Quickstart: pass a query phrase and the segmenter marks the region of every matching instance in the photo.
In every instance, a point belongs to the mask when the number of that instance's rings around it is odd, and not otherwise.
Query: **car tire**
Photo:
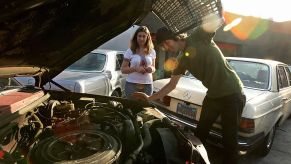
[[[263,157],[267,155],[270,151],[272,147],[275,135],[276,129],[276,125],[275,125],[264,139],[262,144],[260,146],[258,152],[257,150],[258,155],[262,156]]]
[[[116,90],[114,90],[111,95],[113,97],[120,97],[120,95],[118,91]]]

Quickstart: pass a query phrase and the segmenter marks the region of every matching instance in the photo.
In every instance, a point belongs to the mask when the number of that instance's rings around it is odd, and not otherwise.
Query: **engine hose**
[[[104,106],[100,106],[103,108],[111,111],[117,114],[123,118],[123,119],[128,120],[129,118],[122,113],[116,110],[109,107]]]
[[[60,102],[56,100],[50,100],[48,104],[47,108],[49,108],[51,113],[50,114],[51,119],[52,118],[54,114],[54,108],[58,105],[60,105]]]
[[[143,149],[147,149],[151,144],[152,142],[152,138],[150,132],[150,130],[149,130],[152,125],[158,122],[162,122],[161,121],[160,119],[155,119],[148,121],[143,124],[142,131],[144,135],[143,141],[144,143]]]
[[[190,141],[177,129],[172,126],[171,121],[169,118],[165,117],[162,120],[162,122],[166,124],[172,131],[175,136],[179,139],[182,139],[183,140],[191,146],[191,150],[190,161],[191,162],[193,161],[192,157],[193,159],[194,147],[194,146],[191,141]]]
[[[150,127],[154,124],[161,123],[162,122],[161,119],[154,119],[150,120],[144,123],[145,124],[146,124]]]
[[[110,126],[114,131],[117,136],[120,136],[120,134],[118,130],[114,124],[108,121],[103,121],[101,125],[105,125],[103,124]]]
[[[129,116],[132,121],[132,123],[133,123],[136,134],[136,138],[138,139],[139,144],[135,150],[130,154],[128,159],[125,162],[125,164],[131,164],[135,161],[137,156],[143,148],[144,146],[144,144],[142,136],[137,122],[134,117],[128,110],[124,110]]]
[[[149,125],[148,124],[144,124],[142,128],[142,129],[144,136],[143,140],[144,144],[143,149],[146,149],[151,145],[152,139],[149,128]]]
[[[35,133],[35,138],[37,138],[41,133],[44,127],[44,126],[41,121],[37,116],[37,114],[36,116],[33,112],[31,116],[36,120],[36,123],[39,123],[40,126],[36,134]]]

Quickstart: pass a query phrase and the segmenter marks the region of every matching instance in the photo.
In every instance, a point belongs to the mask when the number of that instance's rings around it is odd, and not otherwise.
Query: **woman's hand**
[[[152,73],[153,71],[152,67],[150,66],[151,67],[146,67],[145,69],[147,73]]]
[[[143,67],[138,67],[137,69],[136,67],[136,72],[141,73],[143,74],[147,72],[145,68]]]
[[[138,100],[149,101],[148,97],[149,99],[149,96],[148,95],[142,92],[135,92],[132,94],[132,98],[133,97]]]

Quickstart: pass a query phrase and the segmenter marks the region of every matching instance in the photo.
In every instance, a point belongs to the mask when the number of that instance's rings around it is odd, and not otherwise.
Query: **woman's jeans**
[[[126,98],[130,99],[134,99],[134,97],[132,97],[132,94],[135,92],[141,92],[145,93],[150,96],[151,94],[152,96],[153,90],[153,84],[142,84],[134,83],[126,82],[125,87],[125,94]]]

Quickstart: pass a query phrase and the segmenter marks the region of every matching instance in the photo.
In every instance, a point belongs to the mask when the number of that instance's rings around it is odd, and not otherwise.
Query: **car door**
[[[286,66],[284,67],[287,75],[287,77],[289,84],[288,91],[289,89],[289,95],[288,96],[289,102],[286,103],[289,103],[288,109],[287,107],[286,110],[287,116],[286,114],[287,117],[291,115],[291,73],[289,68],[287,67],[289,66]]]
[[[281,100],[280,99],[282,106],[283,118],[282,118],[280,123],[284,122],[290,113],[291,103],[291,95],[290,78],[290,72],[287,72],[288,68],[286,67],[288,66],[280,65],[277,67],[278,77],[278,82],[279,92]]]
[[[89,75],[94,77],[89,78],[85,80],[85,93],[95,94],[100,95],[109,95],[109,93],[108,89],[110,84],[108,79],[105,75],[101,73],[105,68],[107,64],[108,60],[107,54],[99,52],[97,53],[90,53],[90,57],[88,54],[88,57],[85,62],[87,67],[91,68],[97,68],[98,71],[94,73],[82,73],[82,76]]]
[[[122,74],[121,70],[121,66],[123,61],[124,55],[121,53],[120,53],[116,55],[116,71],[118,75],[118,81],[120,84],[121,90],[123,94],[125,86],[126,79],[126,75],[124,74]]]

